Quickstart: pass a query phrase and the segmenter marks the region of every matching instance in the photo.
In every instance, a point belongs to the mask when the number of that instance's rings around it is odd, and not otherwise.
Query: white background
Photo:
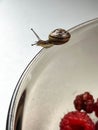
[[[36,42],[35,41],[37,40],[33,33],[30,29],[32,27],[39,35],[42,39],[47,39],[48,35],[53,29],[58,28],[60,27],[65,29],[69,29],[74,26],[91,19],[98,17],[98,0],[0,0],[0,130],[4,130],[6,125],[6,121],[10,100],[14,89],[20,76],[27,65],[31,60],[38,52],[41,48],[42,47],[33,46],[32,48],[31,44]]]

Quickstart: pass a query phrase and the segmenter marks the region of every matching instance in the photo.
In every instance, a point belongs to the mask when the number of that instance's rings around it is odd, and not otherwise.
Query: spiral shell
[[[63,44],[63,43],[67,42],[70,38],[71,36],[69,32],[61,28],[57,29],[56,29],[50,33],[49,37],[49,41],[53,41],[55,45]]]

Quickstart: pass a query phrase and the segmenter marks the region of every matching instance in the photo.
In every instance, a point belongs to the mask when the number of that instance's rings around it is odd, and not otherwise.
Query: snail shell
[[[69,40],[71,36],[69,32],[63,29],[59,28],[60,29],[56,29],[50,33],[49,37],[49,41],[52,42],[53,42],[54,45],[58,45],[66,43],[68,40],[69,42]]]

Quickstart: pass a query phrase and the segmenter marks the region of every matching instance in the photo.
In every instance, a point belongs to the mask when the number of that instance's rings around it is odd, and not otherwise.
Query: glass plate
[[[9,109],[6,128],[8,130],[59,130],[59,123],[64,114],[70,111],[75,110],[73,106],[73,100],[77,94],[79,94],[85,91],[87,91],[91,92],[94,96],[96,99],[98,96],[98,92],[97,94],[98,86],[98,20],[97,18],[77,26],[69,30],[70,34],[71,34],[71,38],[69,42],[63,45],[57,46],[56,45],[50,48],[46,49],[42,49],[39,53],[29,64],[23,73],[16,87],[12,97]],[[96,120],[95,117],[94,120]]]

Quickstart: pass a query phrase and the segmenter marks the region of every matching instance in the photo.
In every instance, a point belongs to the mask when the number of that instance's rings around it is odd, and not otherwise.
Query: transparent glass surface
[[[91,92],[94,96],[94,98],[98,98],[98,19],[93,19],[95,20],[92,20],[77,26],[69,30],[71,37],[70,41],[63,45],[56,46],[56,45],[50,48],[46,49],[42,49],[39,53],[29,64],[25,70],[20,78],[19,82],[18,82],[12,97],[11,103],[9,109],[7,121],[7,127],[6,125],[7,130],[59,130],[59,123],[64,114],[70,111],[75,110],[73,106],[73,101],[76,95],[81,93],[87,91]],[[93,121],[97,120],[95,119],[92,114]]]

